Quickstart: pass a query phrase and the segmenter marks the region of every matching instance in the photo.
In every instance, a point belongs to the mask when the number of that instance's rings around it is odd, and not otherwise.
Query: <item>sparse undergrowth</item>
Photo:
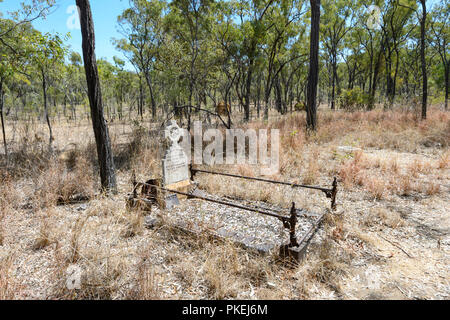
[[[143,227],[143,212],[127,212],[123,196],[130,191],[130,176],[134,169],[140,181],[156,174],[159,168],[158,151],[154,138],[146,135],[142,125],[136,125],[123,134],[123,128],[112,127],[113,147],[117,160],[120,196],[107,198],[98,193],[97,168],[92,141],[85,146],[86,137],[74,147],[49,150],[41,138],[24,129],[11,157],[8,170],[0,169],[0,299],[27,298],[78,299],[155,299],[178,298],[230,299],[241,298],[278,299],[311,299],[319,297],[347,298],[371,296],[362,287],[349,293],[348,285],[360,270],[354,261],[379,268],[391,268],[385,247],[379,244],[379,238],[392,239],[392,231],[411,239],[419,227],[408,219],[413,203],[429,210],[448,199],[450,122],[447,113],[431,109],[427,121],[419,121],[413,114],[400,111],[380,112],[321,113],[319,130],[311,136],[304,134],[305,116],[297,112],[266,124],[256,121],[247,125],[252,128],[278,128],[281,136],[280,172],[270,178],[299,183],[329,185],[335,175],[339,179],[338,212],[328,216],[320,236],[324,241],[312,244],[307,258],[298,266],[287,265],[275,258],[255,255],[230,243],[214,241],[206,237],[195,237],[184,235],[163,224],[150,231]],[[210,179],[199,174],[196,178],[202,188],[220,195],[270,202],[288,207],[293,199],[308,209],[317,210],[329,206],[328,200],[315,192],[295,192],[288,187],[269,188],[263,183],[251,183],[225,178]],[[80,290],[67,290],[66,279],[69,266],[79,266],[83,272]],[[17,267],[26,256],[47,280],[26,280],[31,271]],[[217,169],[249,176],[259,176],[258,168],[247,165]],[[56,127],[54,131],[62,137],[75,128]],[[428,251],[435,261],[443,251]],[[410,243],[405,240],[400,247],[407,252],[412,248],[403,249]],[[435,237],[441,241],[442,234]]]

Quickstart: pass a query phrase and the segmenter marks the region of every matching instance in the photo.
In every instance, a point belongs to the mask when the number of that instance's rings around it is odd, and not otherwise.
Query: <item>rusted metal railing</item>
[[[317,190],[324,192],[326,195],[326,197],[331,199],[331,208],[336,211],[337,180],[335,176],[333,180],[332,188],[327,188],[316,186],[305,185],[273,180],[261,178],[254,177],[250,177],[241,175],[211,171],[193,168],[191,164],[190,168],[191,174],[191,180],[193,180],[195,175],[197,172],[230,177],[263,182],[282,185],[290,186],[294,188],[303,188]]]
[[[158,180],[150,180],[145,183],[137,182],[133,173],[133,184],[132,199],[141,200],[146,204],[155,203],[158,201],[157,189],[161,191],[185,196],[189,198],[193,198],[215,203],[248,211],[268,216],[279,219],[283,224],[284,228],[289,229],[289,244],[280,246],[280,252],[285,253],[297,248],[299,251],[293,251],[298,258],[300,254],[304,254],[306,246],[323,220],[325,214],[320,215],[318,219],[314,221],[312,226],[303,237],[299,241],[296,236],[296,227],[300,211],[296,209],[296,205],[294,201],[288,214],[287,209],[283,210],[270,208],[252,207],[227,201],[215,199],[201,195],[170,189],[159,185]],[[261,178],[249,177],[240,175],[210,171],[198,169],[194,169],[191,164],[190,168],[192,181],[197,172],[245,179],[289,186],[297,188],[304,188],[316,190],[324,192],[328,198],[331,198],[331,207],[334,211],[336,208],[337,181],[335,177],[331,188],[326,188],[285,182]],[[138,196],[137,191],[138,187],[142,187],[142,194],[146,199]],[[282,215],[286,211],[286,214]]]

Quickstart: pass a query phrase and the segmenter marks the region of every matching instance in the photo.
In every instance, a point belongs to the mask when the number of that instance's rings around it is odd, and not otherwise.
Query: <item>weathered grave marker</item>
[[[182,133],[175,120],[171,120],[164,130],[164,142],[165,152],[162,160],[163,176],[163,182],[165,186],[167,186],[182,181],[189,180],[188,159],[179,143]]]
[[[183,149],[180,145],[179,142],[182,136],[182,130],[177,124],[175,120],[169,121],[164,130],[163,142],[163,146],[165,150],[162,162],[163,186],[168,189],[184,192],[188,192],[192,186],[190,179],[188,164],[188,159]],[[165,208],[169,202],[171,207],[176,204],[178,199],[175,200],[173,195],[167,197],[163,200]],[[183,199],[183,196],[177,196]]]
[[[285,208],[275,208],[265,205],[255,205],[249,206],[238,202],[225,199],[216,199],[204,193],[200,190],[195,190],[196,184],[192,181],[196,173],[204,173],[289,186],[293,188],[303,188],[317,190],[325,193],[326,197],[331,199],[331,209],[336,210],[337,179],[335,177],[331,188],[298,184],[255,177],[250,177],[228,173],[190,168],[188,158],[179,143],[182,136],[182,131],[175,121],[171,120],[165,127],[163,134],[162,178],[151,179],[144,183],[137,183],[133,177],[133,192],[130,198],[131,202],[137,199],[152,203],[157,202],[160,208],[171,209],[180,204],[179,198],[192,198],[253,212],[276,218],[282,222],[283,227],[289,231],[289,243],[285,244],[285,239],[279,249],[280,257],[291,257],[298,261],[302,259],[307,250],[308,244],[322,223],[325,213],[319,214],[311,213],[301,209],[297,209],[293,202],[288,216]],[[209,227],[208,231],[203,229],[193,221],[187,221],[182,218],[177,221],[172,221],[173,225],[181,230],[191,233],[199,233],[207,231],[209,235],[219,239],[229,239],[247,248],[263,253],[267,253],[279,245],[273,242],[261,243],[256,236],[249,235],[245,232],[238,232],[221,225],[214,230]],[[300,229],[307,232],[297,239],[298,219],[311,220],[313,221],[303,221],[313,225],[302,224]],[[158,221],[149,217],[146,221],[146,226],[150,228],[154,227]],[[138,186],[142,186],[141,193],[143,198],[138,198],[137,191]]]

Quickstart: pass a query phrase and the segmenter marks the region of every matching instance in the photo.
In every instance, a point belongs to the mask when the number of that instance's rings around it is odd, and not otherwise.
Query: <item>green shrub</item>
[[[338,98],[338,107],[347,111],[354,111],[364,109],[367,105],[369,100],[369,96],[363,92],[362,88],[356,87],[355,88],[346,90],[346,89],[342,90],[342,91]]]
[[[294,106],[294,110],[297,111],[306,111],[306,103],[302,101],[297,102]]]

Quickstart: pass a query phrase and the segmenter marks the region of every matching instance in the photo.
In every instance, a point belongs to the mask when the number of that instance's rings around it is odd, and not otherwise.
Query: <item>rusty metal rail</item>
[[[313,225],[299,241],[296,236],[296,227],[299,215],[295,202],[292,202],[290,213],[282,214],[284,210],[268,208],[254,207],[238,204],[232,202],[215,199],[201,195],[169,189],[159,185],[158,180],[150,180],[145,183],[140,183],[135,180],[135,176],[133,173],[133,186],[132,199],[141,200],[147,204],[156,203],[158,198],[156,189],[166,192],[185,196],[236,208],[276,218],[282,222],[284,228],[289,229],[289,244],[280,246],[280,254],[286,254],[286,252],[299,260],[301,255],[305,252],[307,245],[317,230],[323,220],[325,213],[319,216],[317,220],[313,222]],[[337,181],[335,177],[331,189],[315,186],[310,186],[260,178],[248,177],[239,175],[196,169],[190,166],[192,181],[196,172],[219,175],[277,184],[295,187],[312,189],[321,191],[325,193],[327,198],[331,198],[331,206],[334,211],[336,207]],[[146,199],[137,196],[137,187],[142,187],[142,193]],[[154,189],[147,190],[149,187]]]
[[[139,186],[144,186],[153,187],[166,192],[182,195],[186,196],[190,198],[194,198],[206,201],[220,204],[244,210],[261,214],[279,219],[283,224],[284,228],[289,229],[290,243],[286,246],[291,247],[298,247],[299,243],[296,237],[296,225],[298,216],[297,211],[295,207],[295,203],[293,201],[289,216],[285,216],[265,210],[254,208],[225,201],[210,198],[180,191],[166,188],[159,186],[155,184],[143,183],[135,183],[134,191]]]
[[[145,183],[141,183],[139,184],[157,188],[164,191],[177,194],[183,195],[192,198],[196,198],[198,199],[216,203],[249,211],[254,212],[284,220],[285,219],[289,219],[289,217],[284,216],[277,214],[264,210],[249,207],[242,205],[240,205],[230,202],[219,200],[193,194],[175,190],[168,189],[163,187],[151,184]]]
[[[263,182],[269,183],[289,186],[299,188],[304,188],[322,191],[326,194],[326,197],[331,199],[331,207],[334,211],[336,208],[337,181],[335,176],[332,184],[332,188],[327,188],[316,186],[305,185],[286,182],[267,179],[261,178],[244,176],[240,175],[205,170],[193,168],[191,164],[190,168],[191,174],[191,181],[197,172],[230,177]]]

